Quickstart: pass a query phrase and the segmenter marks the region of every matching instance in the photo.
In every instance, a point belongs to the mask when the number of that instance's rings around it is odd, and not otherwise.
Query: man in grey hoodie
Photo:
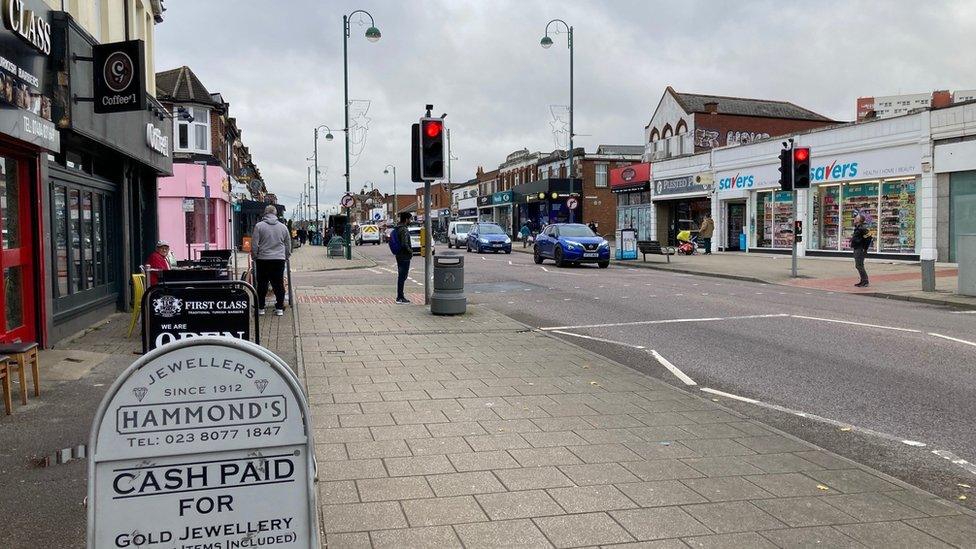
[[[255,261],[258,301],[258,315],[265,314],[266,298],[269,282],[273,288],[276,300],[275,305],[275,316],[282,316],[284,311],[284,272],[286,259],[290,256],[291,248],[291,240],[288,228],[277,219],[277,208],[273,205],[268,205],[265,209],[263,219],[257,223],[252,233],[251,252]]]

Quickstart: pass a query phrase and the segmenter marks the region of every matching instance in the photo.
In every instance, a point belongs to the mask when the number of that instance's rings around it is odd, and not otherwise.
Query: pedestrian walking
[[[306,241],[307,235],[307,231],[303,228],[299,228],[297,231],[297,237],[299,241],[300,245],[304,245]]]
[[[714,231],[714,222],[710,213],[706,213],[699,229],[698,236],[702,239],[705,250],[705,255],[711,255],[711,241]]]
[[[396,304],[407,304],[411,302],[405,297],[404,290],[404,284],[409,274],[410,264],[413,255],[408,225],[411,220],[411,214],[407,212],[403,212],[399,214],[399,223],[392,232],[389,243],[391,251],[394,253],[397,263],[398,272]]]
[[[529,237],[531,233],[531,230],[529,226],[529,222],[527,222],[522,225],[519,232],[523,243],[523,248],[527,247]]]
[[[591,222],[587,224],[588,228],[595,234],[597,234],[597,226],[592,222]]]
[[[291,252],[291,239],[287,228],[278,220],[276,206],[270,205],[265,208],[263,219],[256,224],[252,234],[251,252],[254,259],[257,279],[258,314],[262,316],[265,312],[267,291],[270,283],[275,295],[275,316],[282,316],[284,312],[284,275],[285,263]]]
[[[869,284],[869,279],[864,265],[867,252],[871,245],[873,239],[870,235],[868,230],[865,226],[865,219],[863,215],[856,214],[853,221],[854,231],[850,243],[854,256],[855,267],[860,277],[860,281],[854,285],[857,287],[867,287]]]

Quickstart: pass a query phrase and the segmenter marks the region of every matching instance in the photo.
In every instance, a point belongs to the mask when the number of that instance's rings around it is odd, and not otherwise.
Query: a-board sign
[[[174,341],[204,336],[222,336],[251,340],[251,313],[255,312],[256,295],[252,286],[242,281],[192,281],[154,285],[144,294],[142,307],[143,315],[143,352],[148,351]],[[254,334],[257,344],[259,331],[255,326]],[[254,315],[255,325],[258,321]]]
[[[139,357],[114,383],[97,410],[89,440],[87,548],[92,549],[133,547],[161,549],[212,547],[223,549],[263,547],[290,548],[318,548],[314,451],[308,407],[297,378],[281,359],[254,343],[222,337],[207,337],[176,342]]]

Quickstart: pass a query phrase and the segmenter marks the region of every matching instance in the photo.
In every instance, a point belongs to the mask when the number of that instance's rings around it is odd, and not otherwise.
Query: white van
[[[467,238],[467,234],[474,222],[468,221],[454,221],[449,224],[448,237],[448,247],[450,248],[454,247],[459,248],[466,246]]]

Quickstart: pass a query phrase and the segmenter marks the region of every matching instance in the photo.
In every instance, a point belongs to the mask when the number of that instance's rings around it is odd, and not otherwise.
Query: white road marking
[[[799,315],[788,315],[794,318],[812,320],[858,326],[898,331],[914,333],[921,333],[921,330],[906,328],[881,325],[835,319],[831,319],[818,317],[814,317]]]
[[[947,460],[956,465],[964,469],[970,473],[976,475],[976,465],[973,464],[959,457],[950,451],[946,450],[933,450],[932,453]]]
[[[937,333],[929,332],[928,335],[929,335],[957,342],[976,347],[976,342],[969,341]]]
[[[551,272],[544,266],[540,266],[541,269],[546,272]]]
[[[693,380],[655,350],[649,350],[648,352],[663,366],[669,370],[674,375],[686,385],[697,385],[695,381]]]
[[[759,401],[757,400],[728,393],[721,391],[709,388],[703,388],[699,389],[702,391],[732,399],[753,404],[759,403]]]
[[[950,313],[955,314],[976,314],[976,310],[966,310],[962,311],[953,311]]]
[[[620,296],[620,299],[629,299],[629,296]]]
[[[513,265],[513,263],[510,259],[508,262],[509,265]]]
[[[552,333],[556,334],[560,334],[568,336],[577,337],[584,339],[590,339],[594,341],[601,341],[604,343],[612,343],[615,345],[620,345],[624,347],[629,347],[632,349],[644,349],[644,345],[632,345],[629,343],[625,343],[622,341],[615,341],[611,339],[605,339],[601,337],[596,337],[580,334],[575,334],[571,332],[565,332],[561,330],[552,330]]]
[[[372,273],[375,274],[382,274],[382,272],[380,270],[372,268],[368,268],[367,270]]]
[[[539,329],[546,331],[559,330],[597,328],[662,324],[717,321],[730,320],[765,318],[778,318],[791,316],[784,313],[779,314],[749,315],[725,317],[685,318],[641,321],[585,325],[567,326],[543,327]]]
[[[386,273],[394,274],[398,274],[397,272],[391,269],[387,268],[381,268],[381,270],[388,272]],[[412,268],[410,271],[414,271]]]

